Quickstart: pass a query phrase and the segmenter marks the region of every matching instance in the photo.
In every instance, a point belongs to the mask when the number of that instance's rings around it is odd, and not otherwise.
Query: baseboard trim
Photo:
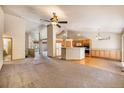
[[[102,57],[92,56],[90,57],[97,58],[109,60],[117,61],[121,62],[121,59],[117,59],[119,60],[115,59]]]
[[[12,61],[14,61],[23,60],[27,58],[21,58],[19,59],[12,59]]]

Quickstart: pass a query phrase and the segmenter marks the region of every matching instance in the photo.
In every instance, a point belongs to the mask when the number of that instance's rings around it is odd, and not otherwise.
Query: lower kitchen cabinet
[[[120,62],[121,58],[121,51],[119,50],[110,50],[96,49],[92,49],[91,52],[91,56],[93,57],[106,58],[108,59],[119,60]]]

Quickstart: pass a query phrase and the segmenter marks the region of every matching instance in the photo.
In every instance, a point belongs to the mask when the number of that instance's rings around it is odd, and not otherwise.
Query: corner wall
[[[2,68],[3,62],[3,49],[2,40],[2,36],[4,29],[4,13],[1,7],[0,8],[0,70]]]
[[[25,57],[25,29],[26,31],[25,21],[21,18],[11,15],[7,15],[6,13],[5,18],[5,33],[4,37],[11,37],[12,39],[12,58],[13,60],[18,59],[24,59]]]

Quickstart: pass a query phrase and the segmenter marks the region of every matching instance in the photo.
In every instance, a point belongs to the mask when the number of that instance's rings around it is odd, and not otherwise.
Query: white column
[[[124,66],[124,35],[122,35],[122,54],[120,55],[122,55],[121,59],[122,65],[123,68]]]
[[[29,33],[27,31],[25,34],[25,52],[26,54],[24,55],[28,55],[29,43]]]
[[[58,30],[57,26],[55,26],[51,24],[47,26],[47,42],[48,52],[48,56],[51,57],[55,57],[56,55],[56,31]]]
[[[122,35],[122,55],[121,59],[122,63],[122,71],[124,71],[124,35]]]
[[[39,31],[39,52],[41,56],[42,52],[42,42],[41,37],[42,39],[41,35],[42,37],[41,33],[42,34],[40,30]]]
[[[2,35],[4,31],[4,13],[1,7],[0,8],[0,70],[1,70],[3,63],[3,50],[2,39]]]
[[[39,50],[41,56],[43,52],[43,48],[41,47],[43,47],[42,40],[42,34],[43,36],[42,29],[43,29],[41,25],[39,28],[39,48],[40,52]]]

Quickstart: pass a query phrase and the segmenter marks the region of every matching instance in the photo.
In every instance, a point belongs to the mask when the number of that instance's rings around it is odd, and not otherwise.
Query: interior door
[[[12,38],[8,38],[7,37],[3,38],[3,57],[4,61],[11,61],[12,59]]]

